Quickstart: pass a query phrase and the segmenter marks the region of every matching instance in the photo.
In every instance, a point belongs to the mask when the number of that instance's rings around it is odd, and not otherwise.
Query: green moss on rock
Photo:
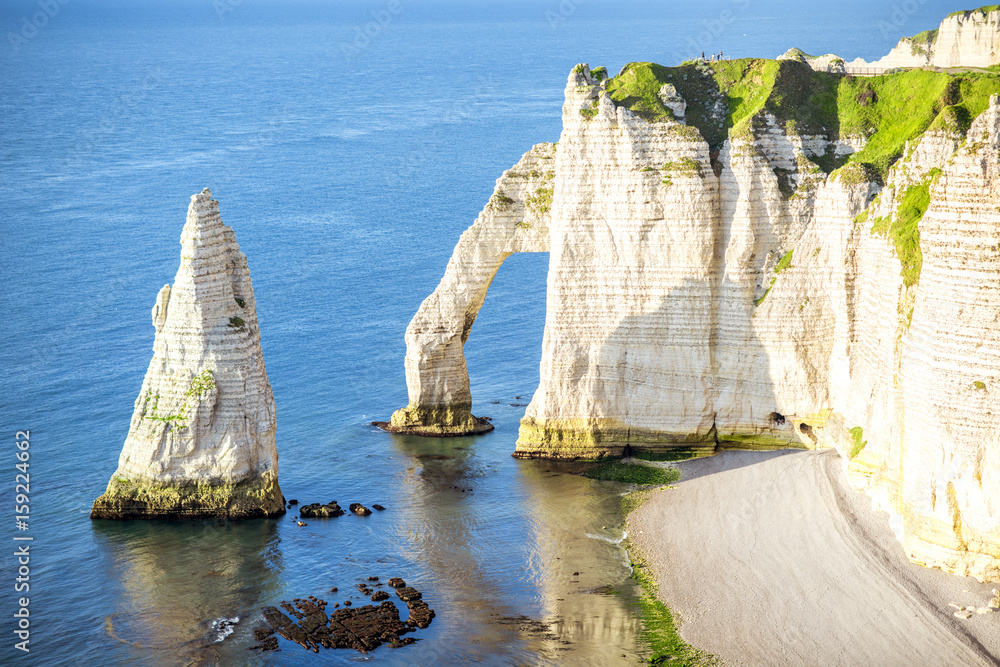
[[[673,116],[658,95],[663,84],[672,84],[687,103],[686,118],[713,150],[721,149],[727,138],[750,137],[762,126],[764,113],[773,115],[780,125],[799,135],[819,135],[831,142],[850,136],[867,137],[865,146],[853,155],[837,157],[832,150],[814,160],[827,173],[854,161],[883,180],[889,169],[901,156],[906,142],[918,137],[930,128],[965,134],[972,120],[987,107],[990,94],[1000,93],[1000,77],[994,72],[968,72],[956,74],[915,69],[872,77],[855,77],[843,74],[813,71],[807,64],[794,60],[741,59],[708,63],[696,61],[669,68],[647,62],[631,63],[607,83],[607,90],[615,105],[626,108],[650,122],[665,122]]]
[[[767,451],[792,448],[799,449],[806,449],[808,448],[790,433],[784,436],[765,432],[757,433],[720,432],[718,436],[718,450],[727,450],[732,449],[754,451]]]
[[[433,408],[411,405],[394,412],[390,422],[372,422],[378,427],[390,432],[431,437],[450,437],[481,434],[492,431],[494,427],[488,419],[477,417],[471,414],[471,405],[464,404]]]
[[[234,483],[194,484],[175,486],[118,477],[112,478],[104,494],[93,503],[91,519],[187,519],[216,518],[237,519],[275,517],[285,514],[284,501],[275,473],[268,471],[258,477]]]
[[[550,210],[554,193],[554,189],[550,187],[540,187],[535,190],[534,194],[526,199],[526,206],[538,215],[543,215]]]
[[[783,255],[777,264],[774,269],[774,274],[780,274],[784,270],[789,268],[793,268],[791,263],[793,255],[794,250],[790,250]]]
[[[886,216],[873,219],[871,232],[891,239],[901,266],[901,274],[905,286],[910,287],[918,282],[922,266],[922,252],[920,246],[919,224],[930,203],[930,187],[943,172],[936,168],[929,171],[925,178],[919,183],[908,186],[898,201],[895,215],[891,217]]]
[[[681,473],[676,468],[612,461],[600,463],[583,472],[584,476],[592,479],[604,481],[614,481],[642,485],[667,485],[678,481]]]
[[[849,459],[854,459],[863,450],[867,443],[867,441],[863,440],[863,430],[861,426],[856,426],[848,430],[853,439],[853,443],[852,448],[849,454]]]
[[[706,455],[715,452],[715,430],[702,435],[689,433],[673,433],[633,428],[618,420],[607,418],[589,418],[542,420],[523,418],[521,423],[514,457],[528,459],[597,460],[622,457],[627,445],[633,453],[645,453],[658,454],[681,450]]]

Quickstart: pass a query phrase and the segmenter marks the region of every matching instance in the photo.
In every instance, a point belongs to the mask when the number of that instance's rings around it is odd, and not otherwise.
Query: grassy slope
[[[973,10],[962,10],[950,13],[948,17],[961,15],[968,16],[974,13],[985,14],[994,11],[1000,10],[1000,5],[987,5]]]
[[[799,62],[751,59],[707,63],[695,62],[669,68],[651,63],[632,63],[606,84],[615,104],[627,107],[652,123],[673,117],[657,96],[662,84],[672,83],[688,103],[687,122],[698,129],[713,150],[720,149],[728,137],[744,135],[761,122],[761,111],[773,114],[787,131],[824,136],[831,141],[854,134],[870,137],[864,148],[850,157],[837,159],[831,151],[815,160],[828,173],[846,162],[862,164],[867,171],[884,179],[890,166],[901,157],[906,142],[931,129],[963,134],[973,119],[986,108],[990,93],[1000,93],[1000,74],[989,72],[951,74],[920,70],[912,70],[875,77],[854,77],[816,71]]]

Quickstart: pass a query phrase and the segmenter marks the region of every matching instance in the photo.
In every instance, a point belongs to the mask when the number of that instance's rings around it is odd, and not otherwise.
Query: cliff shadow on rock
[[[245,255],[241,252],[232,229],[221,222],[217,204],[207,189],[192,197],[181,239],[181,262],[173,284],[162,287],[151,314],[155,331],[154,353],[140,391],[118,464],[105,493],[94,502],[91,519],[172,518],[251,518],[283,515],[284,501],[278,482],[275,404],[263,361],[253,288]]]
[[[692,326],[690,307],[699,303],[711,303],[711,283],[686,280],[684,284],[667,292],[656,309],[623,318],[611,333],[590,349],[576,344],[556,345],[550,356],[572,372],[567,375],[552,367],[522,421],[514,457],[523,459],[596,460],[633,455],[643,458],[666,458],[676,454],[707,456],[724,449],[773,450],[816,447],[801,428],[803,416],[789,412],[773,389],[766,350],[751,326],[742,331],[745,340],[738,354],[745,368],[720,372],[713,327],[707,321],[710,312],[703,312],[708,327]],[[736,397],[721,419],[716,409],[720,392]]]

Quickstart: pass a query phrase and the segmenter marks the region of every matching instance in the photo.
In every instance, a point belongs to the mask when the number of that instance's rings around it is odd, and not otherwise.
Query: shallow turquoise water
[[[237,664],[482,662],[504,664],[634,661],[641,650],[628,597],[587,592],[608,584],[627,592],[616,485],[592,482],[544,464],[511,459],[519,419],[537,383],[544,312],[546,255],[513,256],[499,272],[466,349],[477,413],[493,416],[496,432],[476,439],[436,440],[390,436],[368,426],[406,403],[403,332],[419,303],[436,287],[455,242],[490,196],[495,179],[534,143],[559,139],[562,90],[571,66],[583,60],[616,71],[631,59],[675,63],[699,50],[774,57],[789,47],[875,57],[895,43],[878,25],[893,20],[892,2],[846,3],[815,17],[813,8],[791,3],[716,2],[699,4],[587,3],[408,3],[358,53],[345,49],[387,4],[245,1],[220,17],[209,0],[134,7],[135,3],[69,1],[16,53],[7,40],[0,47],[0,198],[0,278],[0,422],[12,473],[0,493],[13,506],[13,435],[18,428],[32,431],[31,661],[41,664]],[[160,286],[173,280],[188,198],[208,186],[250,261],[267,368],[277,403],[281,487],[301,502],[381,503],[389,509],[365,519],[348,516],[297,528],[290,521],[91,523],[86,514],[113,472],[151,351],[150,309]],[[293,645],[262,659],[246,651],[261,606],[340,587],[341,596],[369,574],[402,577],[422,591],[438,616],[417,645],[370,656],[330,651],[312,657]],[[907,35],[933,26],[952,6],[927,1],[897,29]],[[8,34],[39,9],[36,3],[7,1],[0,8],[0,24]],[[232,634],[222,638],[212,622],[239,617]],[[10,641],[0,645],[1,660],[21,657]],[[544,622],[548,631],[508,619],[522,616]],[[16,562],[7,554],[3,572],[13,580]],[[14,609],[9,591],[0,603]]]

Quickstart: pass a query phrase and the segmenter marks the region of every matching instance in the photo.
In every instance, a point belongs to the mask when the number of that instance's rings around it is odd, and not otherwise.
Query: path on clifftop
[[[660,597],[675,611],[685,640],[722,658],[729,665],[823,664],[828,665],[1000,665],[1000,613],[975,614],[966,620],[955,618],[952,605],[985,607],[995,585],[910,564],[889,527],[888,514],[873,511],[867,497],[849,487],[836,452],[729,452],[680,464],[684,477],[675,487],[659,491],[629,517],[629,534],[646,556],[660,587]]]

